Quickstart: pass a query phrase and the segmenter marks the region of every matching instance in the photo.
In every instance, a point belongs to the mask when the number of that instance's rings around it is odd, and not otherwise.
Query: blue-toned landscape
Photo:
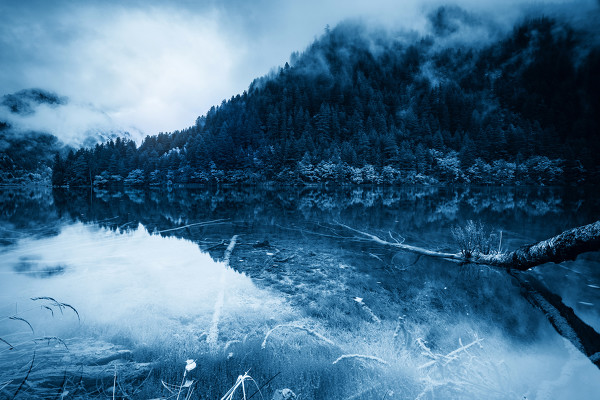
[[[594,399],[600,392],[600,51],[599,0],[440,1],[436,0],[373,1],[307,0],[301,2],[221,0],[128,1],[0,1],[0,250],[0,399],[290,400],[407,399]]]
[[[467,187],[448,187],[362,188],[280,190],[251,188],[104,191],[74,190],[7,191],[3,194],[2,255],[2,337],[15,349],[2,348],[2,381],[10,381],[4,393],[14,391],[27,371],[35,350],[35,364],[23,391],[27,397],[48,398],[67,391],[76,397],[110,397],[116,372],[117,396],[170,396],[160,380],[178,385],[187,358],[196,360],[197,368],[189,373],[201,398],[220,398],[247,369],[258,384],[271,383],[262,390],[267,398],[275,389],[287,388],[306,398],[557,398],[592,398],[597,391],[600,371],[566,339],[557,333],[542,312],[528,303],[517,280],[504,271],[485,266],[461,265],[385,248],[338,229],[339,222],[383,236],[391,234],[413,244],[440,250],[456,250],[451,229],[466,220],[482,221],[499,242],[493,244],[507,250],[554,235],[568,227],[589,223],[598,207],[598,199],[588,189]],[[600,330],[598,256],[590,253],[573,262],[544,266],[526,273],[526,278],[541,281],[590,326]],[[60,307],[56,301],[77,308]]]

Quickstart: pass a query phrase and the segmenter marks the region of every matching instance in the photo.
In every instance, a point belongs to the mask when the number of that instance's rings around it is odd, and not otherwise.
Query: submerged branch
[[[355,229],[338,222],[339,226],[358,234],[363,240],[367,239],[378,244],[427,256],[440,258],[467,263],[481,264],[504,268],[519,284],[524,289],[522,295],[535,307],[539,308],[559,334],[568,340],[600,369],[600,334],[579,318],[571,308],[565,305],[560,297],[552,293],[533,277],[524,275],[522,271],[547,263],[558,263],[575,259],[579,254],[600,250],[600,220],[591,224],[571,229],[553,237],[534,244],[524,246],[516,250],[503,253],[484,254],[478,251],[470,252],[465,251],[457,254],[432,251],[427,249],[404,244],[397,241],[391,242],[382,239],[375,235]],[[436,362],[424,363],[420,368],[428,367]]]
[[[397,241],[390,242],[370,233],[358,230],[338,222],[339,226],[358,234],[364,239],[368,239],[378,244],[422,255],[467,263],[484,264],[509,269],[526,270],[545,263],[559,263],[565,261],[573,260],[580,254],[587,252],[600,250],[600,220],[591,224],[571,229],[544,241],[522,247],[516,250],[502,253],[486,254],[475,252],[469,256],[459,253],[450,253],[434,251],[420,247],[408,245]]]
[[[465,261],[465,258],[460,254],[440,252],[434,251],[419,247],[405,244],[398,241],[390,242],[380,238],[377,236],[351,227],[344,224],[338,223],[339,226],[359,234],[364,238],[367,238],[383,246],[388,246],[426,256],[461,261]]]

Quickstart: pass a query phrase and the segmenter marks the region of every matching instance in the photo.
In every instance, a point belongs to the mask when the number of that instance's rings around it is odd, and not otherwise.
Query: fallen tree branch
[[[365,238],[367,238],[383,246],[388,246],[426,256],[437,258],[441,258],[461,261],[465,261],[465,258],[459,253],[456,254],[452,253],[438,252],[415,246],[405,244],[397,241],[391,242],[382,239],[377,236],[351,227],[344,224],[338,223],[339,226],[359,234]]]
[[[587,252],[600,250],[600,220],[591,224],[571,229],[564,232],[549,239],[534,244],[523,246],[515,251],[490,255],[477,254],[474,261],[478,263],[520,270],[523,271],[545,263],[558,263],[573,260],[580,254]]]
[[[361,231],[340,223],[339,226],[359,234],[364,239],[368,239],[378,244],[427,256],[468,263],[483,264],[503,268],[516,280],[523,289],[522,294],[533,306],[541,310],[558,333],[567,339],[593,363],[600,368],[600,334],[579,318],[571,308],[565,305],[560,297],[552,293],[533,277],[525,275],[521,272],[545,263],[558,263],[575,259],[579,254],[600,250],[600,220],[591,224],[571,229],[549,239],[533,244],[524,246],[516,250],[503,253],[483,254],[479,252],[472,252],[468,256],[463,253],[448,253],[432,251],[398,242],[389,242],[369,233]],[[430,362],[420,367],[423,368],[434,364]]]
[[[450,253],[434,251],[419,247],[405,244],[397,241],[390,242],[370,233],[358,230],[338,222],[339,226],[358,234],[364,239],[368,239],[378,244],[430,257],[439,258],[467,263],[483,264],[498,267],[523,271],[545,263],[559,263],[565,261],[573,260],[580,254],[587,252],[600,250],[600,220],[591,224],[571,229],[549,239],[533,244],[524,246],[516,250],[502,253],[484,254],[476,252],[467,257],[461,253]]]

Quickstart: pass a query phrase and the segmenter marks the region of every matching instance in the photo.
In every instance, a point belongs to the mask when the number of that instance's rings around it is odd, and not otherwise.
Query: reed
[[[246,387],[245,382],[250,381],[255,384],[256,387],[262,398],[262,393],[260,393],[260,389],[258,385],[254,379],[247,373],[250,371],[245,371],[247,372],[243,375],[238,376],[236,382],[220,400],[233,400],[235,394],[241,386],[242,396],[242,400],[247,400]]]

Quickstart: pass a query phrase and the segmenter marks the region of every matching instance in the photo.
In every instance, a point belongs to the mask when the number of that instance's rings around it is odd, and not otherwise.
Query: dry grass
[[[255,394],[262,396],[258,382],[269,383],[274,371],[283,371],[276,374],[278,385],[294,385],[293,390],[304,398],[323,396],[327,398],[363,398],[367,399],[400,398],[430,398],[458,393],[481,393],[488,387],[493,398],[499,387],[486,375],[494,365],[482,356],[482,339],[476,337],[464,346],[461,340],[458,347],[447,351],[437,350],[425,342],[428,329],[405,320],[382,320],[380,324],[363,320],[356,330],[339,333],[330,332],[322,327],[309,328],[299,323],[280,324],[266,331],[264,336],[222,342],[222,351],[215,355],[207,345],[198,353],[200,369],[196,370],[196,360],[188,360],[182,375],[174,376],[171,362],[158,367],[150,379],[141,383],[146,388],[135,391],[124,386],[120,375],[129,364],[120,364],[118,374],[116,364],[110,364],[106,367],[115,368],[115,374],[95,389],[76,390],[77,380],[68,379],[55,389],[60,398],[124,398],[128,397],[179,400],[191,400],[197,398],[219,398],[223,400],[248,399]],[[25,396],[32,398],[51,398],[41,392],[37,393],[27,384],[30,375],[26,374],[20,381],[0,381],[0,388],[14,387],[9,392]],[[243,364],[257,369],[257,375],[247,372],[236,377],[230,375],[230,371],[240,368]],[[280,329],[294,332],[294,336],[286,335],[276,342],[271,340]],[[224,353],[236,343],[236,356],[225,359]],[[30,371],[36,370],[37,358],[30,365]],[[365,341],[357,340],[358,332],[365,336]],[[473,372],[473,368],[480,368],[479,374]],[[234,385],[225,385],[235,379]],[[47,336],[44,340],[55,339]],[[160,385],[156,387],[156,377]]]
[[[498,240],[497,235],[488,232],[481,221],[475,222],[472,220],[468,220],[464,227],[456,226],[451,229],[452,236],[459,246],[462,255],[466,258],[470,258],[474,253],[478,253],[487,255],[493,252],[494,245]],[[501,249],[501,245],[497,248]]]
[[[240,375],[237,379],[235,384],[231,387],[223,397],[221,397],[221,400],[233,400],[235,395],[237,391],[241,388],[242,399],[247,400],[246,386],[245,382],[248,381],[253,382],[257,390],[260,394],[262,399],[262,394],[258,385],[254,379],[248,374],[248,370],[244,375]]]

